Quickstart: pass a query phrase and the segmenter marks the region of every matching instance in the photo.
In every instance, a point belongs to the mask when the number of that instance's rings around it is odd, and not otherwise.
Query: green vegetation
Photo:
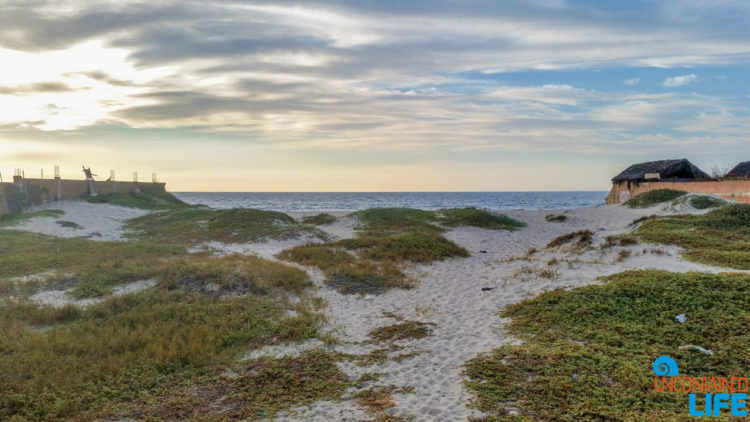
[[[195,244],[210,241],[216,241],[230,243],[241,243],[262,240],[267,238],[280,239],[295,237],[305,232],[319,234],[318,232],[299,224],[291,217],[281,212],[246,209],[216,210],[201,206],[183,206],[142,216],[128,221],[126,228],[131,231],[128,236],[143,240],[160,243]]]
[[[65,211],[50,209],[52,210],[43,210],[32,212],[20,212],[7,214],[0,216],[0,227],[14,226],[26,220],[39,217],[58,217],[64,215]]]
[[[90,203],[103,203],[147,210],[163,210],[178,207],[187,206],[187,204],[177,198],[173,195],[165,192],[135,192],[131,193],[122,193],[102,194],[95,196],[84,195],[82,198]]]
[[[560,214],[556,215],[553,214],[549,214],[545,216],[545,220],[549,222],[559,222],[561,223],[567,221],[568,216]]]
[[[590,245],[592,240],[593,234],[590,230],[584,230],[582,231],[572,232],[558,237],[552,240],[545,248],[553,248],[561,246],[566,244],[573,243],[576,248],[582,248]]]
[[[647,241],[657,243],[674,244],[684,248],[683,256],[689,259],[706,264],[722,266],[740,269],[750,269],[750,205],[744,204],[733,204],[707,213],[703,215],[681,215],[649,219],[643,222],[637,233]]]
[[[441,233],[445,230],[434,224],[439,219],[434,212],[421,210],[401,208],[382,208],[360,211],[354,214],[362,223],[356,238],[318,244],[307,244],[283,251],[278,256],[282,259],[320,268],[327,275],[327,283],[343,293],[367,293],[378,294],[394,287],[413,287],[413,282],[406,277],[399,267],[406,263],[427,263],[448,258],[468,256],[468,252],[447,239]]]
[[[378,341],[395,341],[410,338],[419,339],[431,335],[432,331],[431,326],[435,324],[414,321],[406,321],[387,326],[379,327],[370,332],[370,337]]]
[[[746,329],[750,316],[750,274],[681,274],[662,271],[630,271],[605,278],[607,284],[548,292],[507,308],[501,316],[513,318],[509,328],[512,334],[526,340],[522,345],[502,347],[467,363],[468,387],[477,395],[473,405],[492,415],[487,420],[504,421],[685,420],[688,416],[688,395],[681,393],[655,393],[653,386],[652,361],[662,355],[672,356],[679,363],[680,375],[729,377],[750,372],[750,355],[742,351],[750,339]],[[713,356],[690,348],[679,348],[688,345],[697,345],[712,350]],[[683,325],[674,316],[685,313],[687,319]],[[508,413],[510,408],[517,409],[518,415]]]
[[[660,203],[674,200],[686,194],[686,192],[664,188],[666,189],[658,189],[649,191],[638,195],[625,202],[625,205],[631,208],[646,208],[654,205]]]
[[[197,385],[183,388],[176,394],[170,393],[153,405],[146,405],[127,416],[148,420],[266,420],[291,404],[298,406],[308,405],[318,400],[339,400],[351,383],[335,364],[338,357],[334,354],[316,349],[304,353],[294,358],[284,358],[275,360],[266,358],[234,364],[232,369],[238,376],[234,379],[227,380],[216,376]]]
[[[442,217],[441,222],[443,225],[451,227],[462,226],[471,226],[499,230],[516,230],[527,225],[504,215],[491,213],[487,211],[474,208],[466,208],[464,209],[448,209],[439,211]]]
[[[334,223],[338,220],[336,217],[330,214],[326,213],[323,213],[312,216],[303,217],[302,222],[306,224],[321,225],[329,225]]]
[[[322,317],[313,311],[320,303],[307,297],[305,290],[311,283],[306,273],[298,269],[252,256],[215,257],[188,253],[185,246],[143,242],[96,242],[85,239],[65,239],[18,231],[0,229],[0,295],[5,296],[0,307],[0,410],[0,419],[33,420],[66,419],[106,419],[109,414],[126,415],[130,412],[159,410],[155,398],[171,394],[175,388],[209,379],[249,350],[286,341],[296,341],[323,336],[317,331]],[[83,309],[70,305],[59,308],[38,305],[27,298],[39,290],[69,290],[73,297],[107,296],[115,285],[144,279],[156,279],[156,287],[136,293],[112,297]],[[326,389],[311,390],[302,388],[298,391],[288,391],[270,406],[257,404],[271,399],[262,395],[254,402],[267,412],[303,401],[331,397]],[[291,374],[277,380],[292,388]],[[310,360],[311,370],[318,371],[323,363]],[[216,380],[218,390],[227,388],[227,382]],[[269,362],[271,374],[279,371],[275,362]],[[33,274],[41,275],[21,281],[14,278]],[[288,299],[291,293],[302,300],[293,302]],[[324,379],[332,377],[330,371],[323,371]]]
[[[83,227],[78,224],[74,222],[65,220],[59,220],[55,223],[63,227],[75,229],[80,229]]]
[[[720,207],[728,203],[721,199],[703,195],[691,197],[689,202],[691,206],[697,209],[702,209],[715,208]]]

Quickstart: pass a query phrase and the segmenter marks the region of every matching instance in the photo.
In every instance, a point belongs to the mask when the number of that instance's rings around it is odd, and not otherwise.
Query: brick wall
[[[88,182],[84,180],[54,179],[38,179],[28,178],[21,180],[21,188],[24,192],[28,192],[29,188],[42,190],[45,193],[41,195],[41,200],[45,202],[58,199],[63,200],[69,200],[78,198],[89,193]],[[165,183],[153,183],[106,181],[96,181],[95,186],[97,194],[122,193],[128,193],[135,192],[137,189],[144,192],[165,192]],[[18,189],[18,184],[14,183],[0,183],[0,215],[10,212],[7,199],[4,194],[6,188]]]
[[[664,181],[656,182],[643,182],[638,185],[622,182],[614,184],[606,200],[606,204],[614,204],[619,203],[643,193],[651,190],[667,188],[682,191],[693,193],[714,194],[719,195],[725,198],[736,201],[750,203],[750,180],[746,179],[729,179],[727,180],[684,182],[668,182]]]

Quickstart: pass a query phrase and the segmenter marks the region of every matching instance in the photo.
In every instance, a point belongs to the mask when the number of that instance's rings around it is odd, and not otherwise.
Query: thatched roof
[[[741,178],[750,178],[750,161],[740,163],[727,173],[726,177]]]
[[[669,160],[665,160],[641,163],[632,165],[611,180],[616,183],[624,181],[634,182],[638,183],[647,180],[645,175],[658,173],[660,179],[710,179],[710,176],[685,159],[673,159]]]

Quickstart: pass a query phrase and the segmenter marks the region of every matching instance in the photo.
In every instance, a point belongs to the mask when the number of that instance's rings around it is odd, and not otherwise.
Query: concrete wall
[[[88,181],[84,180],[54,179],[39,179],[27,178],[25,179],[17,179],[12,183],[0,183],[0,215],[10,212],[9,205],[5,193],[6,189],[18,190],[20,185],[21,191],[28,192],[29,187],[34,186],[47,192],[40,197],[43,202],[58,200],[67,200],[76,199],[89,193]],[[165,192],[165,183],[150,183],[110,181],[95,181],[95,187],[97,194],[123,193],[132,193],[137,189],[144,192]]]
[[[728,180],[683,182],[670,182],[666,181],[652,182],[643,182],[638,185],[632,183],[622,182],[614,184],[606,200],[606,204],[614,204],[623,202],[642,193],[657,189],[662,189],[666,188],[693,193],[711,194],[715,194],[734,201],[750,203],[750,180],[746,179],[726,179]]]

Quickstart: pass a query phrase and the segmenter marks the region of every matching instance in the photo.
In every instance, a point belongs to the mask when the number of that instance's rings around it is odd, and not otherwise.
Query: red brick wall
[[[143,191],[148,191],[165,192],[165,183],[116,182],[100,181],[96,181],[95,186],[98,194],[107,194],[115,192],[122,193],[129,193],[134,192],[137,188]],[[75,199],[88,194],[88,182],[85,180],[78,180],[60,179],[61,195],[60,200],[66,200]],[[58,179],[36,179],[28,178],[22,180],[22,185],[34,184],[42,188],[47,188],[52,200],[56,199]],[[0,186],[0,215],[9,212],[3,191],[5,186],[18,186],[11,183],[2,183]]]
[[[644,182],[636,186],[637,185],[631,183],[629,189],[627,181],[614,184],[606,200],[607,204],[612,204],[621,203],[620,199],[631,198],[643,193],[651,190],[667,188],[682,191],[693,193],[716,194],[731,200],[742,202],[750,202],[750,180],[744,179],[736,179],[732,180],[705,181],[687,182]],[[624,197],[621,196],[623,191],[627,192]]]

